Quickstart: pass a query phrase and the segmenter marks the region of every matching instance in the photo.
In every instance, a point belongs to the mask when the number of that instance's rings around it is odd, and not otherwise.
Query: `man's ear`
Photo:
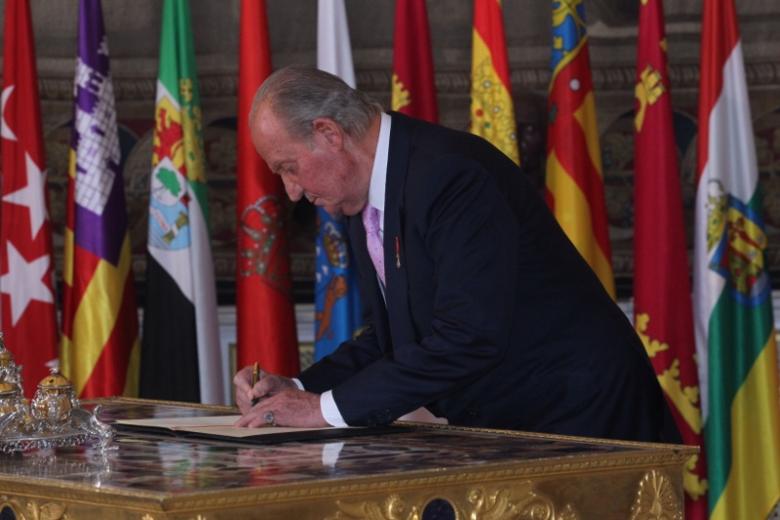
[[[313,137],[325,145],[334,149],[338,150],[343,147],[345,136],[343,129],[336,122],[329,118],[322,117],[314,119],[312,123],[313,131]]]

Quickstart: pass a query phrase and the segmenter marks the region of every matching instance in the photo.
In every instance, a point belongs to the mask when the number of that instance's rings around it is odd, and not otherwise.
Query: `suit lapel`
[[[405,254],[403,231],[404,205],[403,192],[407,173],[411,145],[409,123],[408,119],[401,115],[392,113],[392,120],[388,158],[388,168],[386,181],[383,244],[384,250],[386,286],[385,294],[392,337],[395,344],[414,340],[413,327],[409,311],[408,296],[407,264]]]

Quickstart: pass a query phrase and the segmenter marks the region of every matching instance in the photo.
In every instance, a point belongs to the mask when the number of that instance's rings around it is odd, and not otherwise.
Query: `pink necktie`
[[[379,222],[379,210],[372,206],[367,205],[362,212],[362,219],[366,233],[366,240],[368,252],[371,258],[383,286],[385,285],[385,276],[384,259],[382,239],[380,235]]]

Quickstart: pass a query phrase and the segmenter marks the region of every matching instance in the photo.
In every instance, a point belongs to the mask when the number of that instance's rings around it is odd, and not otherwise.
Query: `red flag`
[[[255,92],[271,71],[271,57],[264,0],[241,0],[238,114],[237,234],[238,238],[237,264],[237,362],[239,367],[258,361],[264,370],[288,376],[298,375],[299,362],[288,248],[284,223],[284,193],[280,179],[272,175],[253,147],[247,120]]]
[[[392,110],[434,123],[438,121],[438,114],[428,22],[425,0],[396,0],[392,87]]]
[[[634,303],[635,325],[649,355],[685,443],[702,447],[702,422],[693,330],[691,290],[688,274],[678,159],[675,145],[670,96],[662,0],[648,0],[640,5],[637,59],[635,132],[635,248]],[[684,485],[686,500],[686,519],[704,519],[707,515],[706,488],[706,471],[703,451],[691,459],[685,469]]]
[[[16,363],[23,366],[25,393],[30,396],[40,380],[48,373],[47,364],[56,359],[58,335],[55,308],[50,222],[47,202],[46,177],[33,37],[29,6],[27,0],[7,0],[5,6],[4,59],[2,102],[2,199],[0,221],[0,278],[2,329],[5,334],[7,348],[14,354]]]

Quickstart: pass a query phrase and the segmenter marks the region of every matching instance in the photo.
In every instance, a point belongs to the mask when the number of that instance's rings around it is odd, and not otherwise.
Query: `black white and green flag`
[[[208,228],[208,213],[201,114],[188,0],[164,0],[159,69],[157,86],[149,216],[146,305],[144,313],[141,370],[141,396],[152,398],[219,403],[225,402],[217,320],[216,291]]]

